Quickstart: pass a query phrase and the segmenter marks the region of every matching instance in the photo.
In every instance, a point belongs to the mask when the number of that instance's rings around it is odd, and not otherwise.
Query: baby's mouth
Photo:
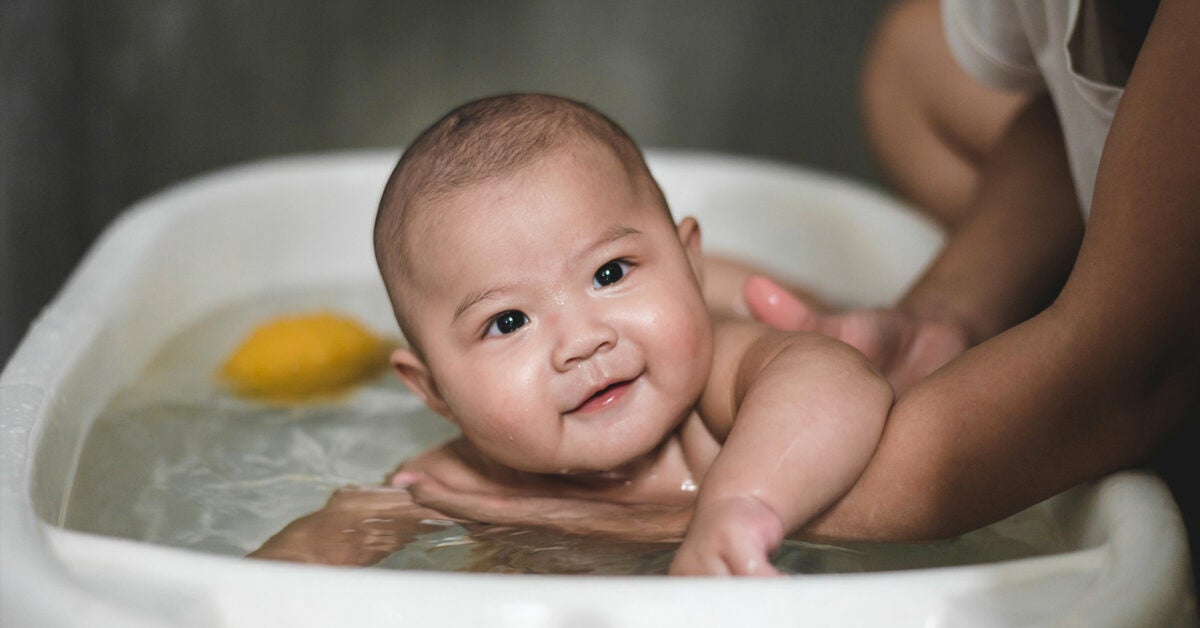
[[[590,412],[602,409],[614,403],[623,397],[636,379],[636,378],[628,380],[620,381],[612,383],[597,391],[585,400],[577,407],[569,412],[569,414]]]

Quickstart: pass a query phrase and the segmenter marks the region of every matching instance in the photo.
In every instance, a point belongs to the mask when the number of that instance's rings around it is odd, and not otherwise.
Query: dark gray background
[[[154,0],[78,3],[67,0],[0,0],[0,362],[6,361],[38,311],[49,301],[100,231],[128,204],[180,179],[237,162],[290,153],[404,145],[426,125],[462,101],[502,91],[551,91],[590,102],[624,125],[643,146],[704,149],[771,157],[875,182],[859,124],[856,81],[863,46],[886,0],[803,2],[784,0],[719,1],[569,0],[398,2],[299,0],[294,2]]]

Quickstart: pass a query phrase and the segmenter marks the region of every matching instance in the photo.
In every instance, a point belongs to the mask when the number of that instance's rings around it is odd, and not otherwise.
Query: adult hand
[[[430,530],[430,526],[421,522],[426,520],[447,519],[445,515],[416,504],[408,492],[387,487],[362,488],[350,486],[338,489],[322,509],[293,521],[248,557],[308,563],[365,566],[373,564],[405,546],[418,534]]]
[[[752,276],[745,281],[743,296],[751,314],[761,322],[782,330],[816,332],[841,340],[861,351],[890,382],[898,395],[969,348],[969,337],[966,329],[947,320],[921,316],[899,309],[863,309],[827,313],[808,303],[766,277]]]
[[[649,504],[625,504],[576,498],[472,492],[454,489],[431,475],[403,471],[392,477],[392,486],[407,488],[416,503],[456,518],[490,524],[540,528],[571,534],[608,537],[621,540],[651,542],[676,542],[683,538],[692,514],[691,505]]]

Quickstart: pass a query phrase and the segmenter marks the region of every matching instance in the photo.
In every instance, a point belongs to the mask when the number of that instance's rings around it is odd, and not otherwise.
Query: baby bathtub
[[[60,520],[84,438],[101,408],[174,333],[212,308],[272,288],[316,282],[376,282],[369,234],[377,197],[397,154],[393,151],[297,157],[250,164],[181,184],[136,205],[109,229],[25,338],[0,379],[2,446],[2,620],[4,626],[306,626],[351,625],[553,626],[854,625],[967,626],[1041,624],[1092,626],[1191,625],[1196,621],[1185,534],[1177,508],[1160,480],[1148,474],[1126,472],[1074,489],[1036,507],[1065,534],[1066,552],[990,564],[881,573],[802,576],[779,579],[674,579],[655,577],[512,576],[364,570],[250,561],[77,532],[52,524]],[[883,304],[897,297],[942,241],[936,229],[889,198],[840,179],[778,164],[716,155],[655,152],[649,160],[678,217],[695,214],[701,222],[706,250],[735,252],[846,304]]]

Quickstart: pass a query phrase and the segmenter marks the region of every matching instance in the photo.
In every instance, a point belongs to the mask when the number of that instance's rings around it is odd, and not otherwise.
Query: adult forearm
[[[1015,119],[995,151],[988,158],[970,214],[958,229],[950,234],[946,246],[902,301],[900,307],[920,318],[946,321],[963,326],[973,345],[1037,313],[1052,300],[1069,272],[1082,236],[1082,220],[1070,176],[1057,118],[1049,99],[1042,97],[1030,102]]]
[[[877,453],[852,491],[806,531],[817,535],[905,539],[935,538],[961,532],[999,518],[1084,478],[1083,471],[1053,479],[1040,471],[1045,465],[1035,465],[1028,478],[1018,477],[1029,469],[1021,461],[1050,457],[1064,435],[1062,398],[1075,388],[1068,370],[1078,356],[1069,336],[1062,333],[1062,314],[1048,310],[1030,321],[1054,299],[1071,269],[1082,234],[1082,223],[1055,114],[1047,98],[1033,100],[1016,118],[986,165],[973,211],[899,306],[919,319],[947,321],[964,328],[970,345],[980,344],[904,393],[892,409]]]
[[[1091,332],[1056,305],[1036,318],[976,347],[911,389],[894,406],[875,456],[852,490],[804,532],[819,537],[905,540],[945,538],[994,522],[1082,482],[1144,460],[1172,427],[1197,408],[1196,381],[1200,381],[1200,364],[1194,350],[1184,348],[1123,363],[1119,358],[1122,347],[1097,345]]]
[[[1097,435],[1087,433],[1081,398],[1089,394],[1089,383],[1080,380],[1079,339],[1059,334],[1054,309],[973,349],[908,391],[894,406],[874,458],[851,492],[807,531],[820,536],[903,540],[939,538],[962,533],[1011,514],[1116,465],[1116,461],[1102,456],[1061,466],[1066,450],[1079,447]]]
[[[1005,516],[1078,483],[1144,460],[1182,420],[1194,420],[1200,409],[1200,202],[1200,171],[1192,154],[1200,143],[1200,74],[1191,60],[1200,56],[1200,5],[1194,2],[1164,0],[1144,45],[1111,128],[1098,172],[1091,221],[1073,272],[1055,304],[1036,317],[974,348],[907,392],[894,406],[876,455],[853,490],[809,529],[814,534],[858,538],[933,538],[963,532]]]

